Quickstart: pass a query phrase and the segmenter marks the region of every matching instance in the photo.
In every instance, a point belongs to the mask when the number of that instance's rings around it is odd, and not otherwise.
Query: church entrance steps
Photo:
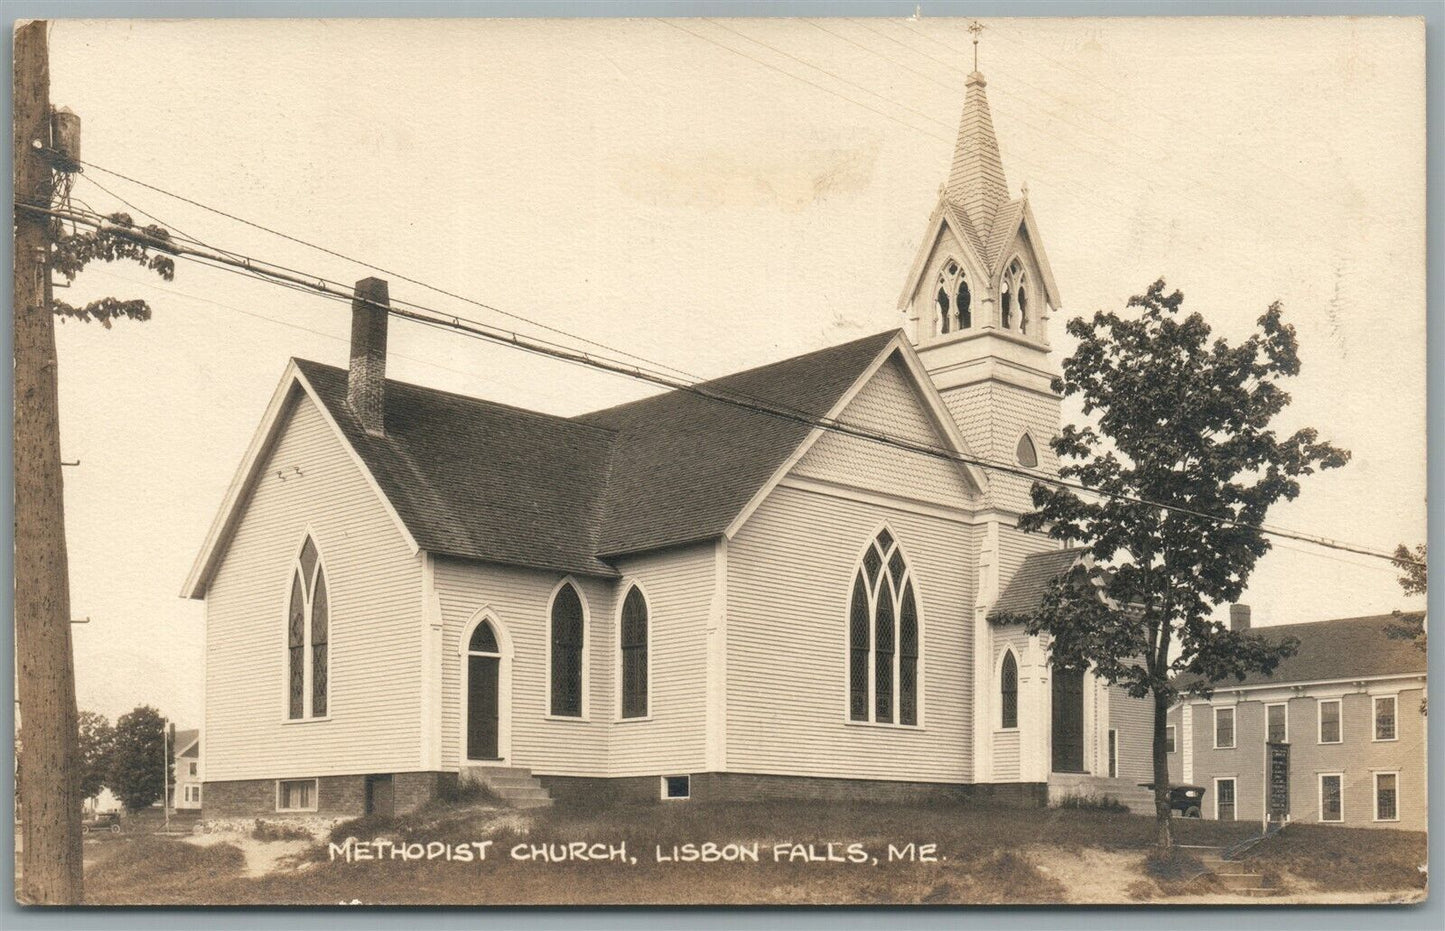
[[[554,801],[550,794],[532,774],[530,768],[486,765],[462,766],[460,778],[463,783],[472,782],[482,784],[500,799],[512,807],[522,809],[549,807]]]
[[[1233,854],[1234,848],[1180,845],[1180,849],[1186,851],[1196,857],[1210,874],[1227,890],[1252,897],[1268,897],[1281,894],[1282,890],[1268,886],[1263,875],[1253,871],[1243,861],[1228,858]]]

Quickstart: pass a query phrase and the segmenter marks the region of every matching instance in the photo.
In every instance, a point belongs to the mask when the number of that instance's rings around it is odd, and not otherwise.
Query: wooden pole
[[[24,848],[18,900],[34,904],[79,904],[83,893],[77,723],[72,656],[58,415],[57,362],[49,271],[50,217],[18,209],[14,213],[14,351],[15,637],[21,740],[18,777]],[[35,21],[20,26],[15,32],[13,158],[16,200],[48,206],[54,191],[50,164],[34,143],[50,147],[50,121],[47,22]]]

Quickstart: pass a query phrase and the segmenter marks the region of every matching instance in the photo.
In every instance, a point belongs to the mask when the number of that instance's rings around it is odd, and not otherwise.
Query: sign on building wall
[[[1290,774],[1290,747],[1288,743],[1278,742],[1267,742],[1267,815],[1269,820],[1283,820],[1290,814]]]

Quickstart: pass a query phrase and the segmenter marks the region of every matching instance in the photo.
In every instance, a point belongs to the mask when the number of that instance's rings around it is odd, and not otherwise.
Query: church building
[[[1054,674],[1040,638],[996,619],[1036,607],[1049,580],[1084,556],[1015,526],[1031,507],[1028,478],[979,465],[986,462],[1053,475],[1061,399],[1052,391],[1049,328],[1061,301],[1027,195],[1010,196],[980,73],[969,75],[954,159],[898,302],[905,327],[579,417],[558,417],[386,379],[386,282],[359,282],[348,370],[295,358],[288,366],[182,592],[205,603],[205,816],[305,813],[334,816],[407,811],[470,780],[523,807],[569,796],[645,800],[804,798],[984,799],[1032,805],[1070,793],[1111,794],[1149,811],[1151,708],[1086,674]]]

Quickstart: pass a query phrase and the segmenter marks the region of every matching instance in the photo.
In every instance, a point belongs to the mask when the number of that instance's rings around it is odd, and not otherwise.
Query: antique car
[[[1197,785],[1176,785],[1170,787],[1170,804],[1171,812],[1189,818],[1201,818],[1201,813],[1205,788]],[[1155,788],[1153,783],[1141,783],[1140,786],[1152,792]]]
[[[81,829],[83,834],[107,831],[114,834],[120,834],[122,829],[118,812],[111,811],[109,812],[101,812],[90,815],[83,819]]]

